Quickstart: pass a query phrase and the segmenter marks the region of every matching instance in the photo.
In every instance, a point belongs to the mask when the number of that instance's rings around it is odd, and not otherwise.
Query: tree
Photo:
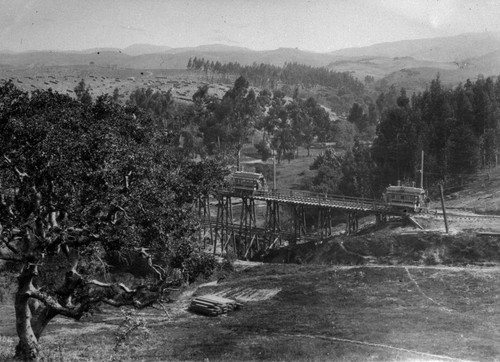
[[[354,146],[344,157],[342,161],[342,177],[339,183],[339,191],[345,195],[360,197],[375,197],[372,186],[373,186],[373,177],[374,165],[371,157],[371,153],[369,148],[361,144],[359,140],[355,140]]]
[[[405,88],[401,88],[400,95],[397,99],[396,104],[397,102],[398,107],[400,107],[405,108],[409,106],[410,102],[409,98],[407,97]]]
[[[334,150],[328,149],[322,154],[317,156],[310,168],[312,170],[318,170],[317,174],[312,181],[312,190],[316,192],[327,193],[337,193],[339,184],[342,177],[342,158],[336,154]]]
[[[81,79],[81,80],[78,84],[74,89],[74,91],[78,101],[82,102],[83,104],[88,105],[92,102],[92,98],[90,94],[90,86],[86,86],[84,79]]]
[[[205,137],[205,142],[210,145],[217,144],[224,148],[224,152],[228,151],[235,155],[238,170],[239,168],[240,153],[244,143],[254,131],[254,127],[261,115],[261,108],[258,103],[255,93],[252,89],[249,89],[249,83],[245,78],[240,76],[235,82],[233,88],[226,92],[221,101],[213,103],[213,110],[212,119],[208,121],[203,129]]]
[[[447,170],[450,175],[463,174],[471,174],[475,172],[480,164],[479,149],[479,142],[469,127],[465,125],[455,123],[451,134],[447,141]]]
[[[303,146],[307,148],[309,156],[309,150],[313,142],[314,138],[314,126],[313,119],[306,112],[303,106],[303,101],[302,103],[299,99],[295,99],[287,105],[286,108],[288,115],[290,119],[290,124],[291,130],[293,134],[297,148],[297,156],[298,154],[298,147]]]
[[[365,114],[362,108],[358,103],[354,103],[349,112],[348,118],[348,121],[354,124],[360,134],[364,134],[368,131],[368,127],[371,125],[367,114]]]
[[[66,96],[49,91],[35,91],[31,95],[17,90],[10,82],[0,87],[0,102],[3,106],[0,121],[0,258],[19,265],[20,272],[15,300],[16,326],[19,342],[16,347],[16,357],[23,359],[36,359],[39,351],[39,339],[48,323],[57,315],[79,319],[99,304],[144,308],[160,302],[168,295],[168,287],[179,282],[174,277],[174,268],[178,268],[187,281],[197,276],[192,265],[203,258],[195,255],[192,241],[198,226],[192,202],[221,183],[224,173],[218,164],[212,162],[196,164],[188,161],[171,147],[173,135],[158,128],[155,122],[146,115],[130,113],[107,96],[100,97],[93,103],[85,105]],[[97,279],[108,255],[134,253],[144,257],[151,272],[146,283],[133,287],[118,283],[106,283]],[[66,271],[57,279],[54,264]]]
[[[119,89],[120,88],[116,87],[115,88],[112,95],[113,102],[118,103],[119,103],[120,93],[119,94]]]
[[[261,157],[261,160],[265,162],[266,161],[271,157],[272,157],[272,151],[267,142],[263,140],[256,144],[255,147],[258,153]]]
[[[373,143],[372,152],[373,159],[377,166],[377,172],[381,178],[379,182],[379,187],[384,187],[398,180],[409,179],[414,178],[415,168],[414,170],[415,144],[416,138],[413,133],[412,125],[409,120],[409,115],[407,110],[398,107],[390,109],[385,112],[380,123],[377,128],[377,136]]]
[[[127,104],[129,106],[134,106],[145,112],[146,112],[153,116],[166,128],[168,122],[172,117],[173,101],[171,91],[156,91],[150,88],[138,88],[130,94]]]

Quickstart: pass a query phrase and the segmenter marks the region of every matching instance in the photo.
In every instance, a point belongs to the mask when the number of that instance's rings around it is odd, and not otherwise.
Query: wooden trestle
[[[316,239],[324,240],[332,235],[334,210],[344,210],[346,214],[346,235],[358,232],[358,218],[360,214],[371,213],[377,215],[377,222],[382,222],[391,211],[384,203],[373,200],[306,194],[295,192],[286,193],[270,192],[258,192],[251,195],[238,195],[227,191],[217,194],[217,210],[215,220],[211,218],[209,201],[208,197],[199,201],[198,208],[200,219],[202,223],[200,230],[200,239],[211,241],[214,253],[219,252],[223,254],[232,251],[239,258],[248,259],[287,240],[291,245],[307,237],[308,230],[314,230]],[[284,231],[282,221],[286,208],[291,216],[293,230]],[[264,223],[259,226],[256,214],[256,207],[264,206],[264,202],[266,210]],[[317,214],[317,225],[307,225],[307,216]],[[239,208],[239,222],[235,222],[233,215],[233,206]]]

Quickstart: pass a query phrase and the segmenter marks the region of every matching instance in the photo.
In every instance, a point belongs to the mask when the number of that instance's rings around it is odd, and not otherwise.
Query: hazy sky
[[[135,43],[144,43],[177,47],[217,43],[247,47],[256,50],[290,47],[322,52],[389,41],[454,35],[467,32],[500,32],[500,1],[494,0],[248,0],[0,0],[0,50],[8,49],[15,51],[51,49],[56,50],[77,50],[96,47],[125,47]]]

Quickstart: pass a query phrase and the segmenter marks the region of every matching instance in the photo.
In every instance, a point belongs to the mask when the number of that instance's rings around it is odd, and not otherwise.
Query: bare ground
[[[122,316],[115,312],[96,315],[94,322],[76,323],[60,317],[50,326],[42,340],[45,355],[57,360],[60,354],[64,361],[105,361],[115,355],[121,360],[136,360],[155,361],[178,360],[250,361],[259,360],[285,361],[369,360],[382,361],[433,360],[498,360],[500,356],[500,312],[500,267],[390,266],[331,266],[276,264],[257,264],[252,268],[248,262],[220,283],[211,282],[192,287],[180,295],[177,302],[168,307],[168,314],[157,310],[144,311],[137,314],[146,319],[151,335],[146,339],[140,335],[133,337],[128,345],[113,353],[113,337]],[[215,318],[201,316],[188,312],[187,306],[192,297],[210,293],[231,296],[244,302],[243,309]],[[0,345],[1,355],[7,356],[14,343],[13,323],[2,323]],[[3,307],[2,316],[11,315],[10,309]],[[8,317],[3,322],[14,322]]]

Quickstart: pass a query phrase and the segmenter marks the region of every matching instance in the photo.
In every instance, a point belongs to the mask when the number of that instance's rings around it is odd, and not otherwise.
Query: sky
[[[172,47],[188,47],[214,43],[245,47],[256,50],[266,50],[284,47],[319,52],[327,52],[343,48],[366,46],[372,44],[399,40],[441,37],[473,32],[500,33],[500,1],[496,0],[0,0],[0,50],[20,51],[35,50],[80,50],[99,47],[124,48],[133,44],[165,45]]]

